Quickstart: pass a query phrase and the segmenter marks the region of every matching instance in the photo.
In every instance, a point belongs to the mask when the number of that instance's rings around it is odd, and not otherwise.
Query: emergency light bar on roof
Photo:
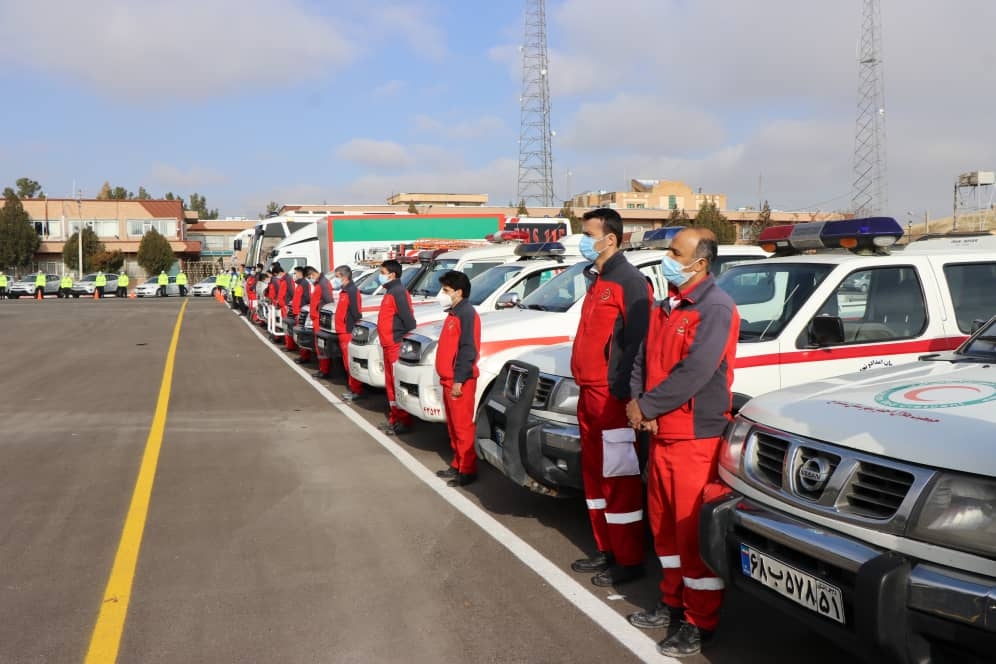
[[[525,230],[506,230],[486,235],[485,238],[488,242],[499,243],[513,241],[525,241],[529,239],[529,232]]]
[[[517,246],[514,251],[515,255],[521,258],[558,258],[562,256],[566,253],[566,249],[563,244],[556,242],[542,242],[538,243],[524,243]]]
[[[798,253],[806,250],[835,249],[843,248],[860,253],[869,253],[889,247],[904,235],[902,228],[895,219],[888,217],[873,217],[868,218],[834,221],[802,223],[791,225],[774,226],[763,230],[757,242],[766,251],[782,254]]]
[[[673,226],[645,231],[635,231],[630,234],[628,242],[624,242],[623,249],[665,249],[669,247],[673,239],[680,231],[684,230],[684,226]]]

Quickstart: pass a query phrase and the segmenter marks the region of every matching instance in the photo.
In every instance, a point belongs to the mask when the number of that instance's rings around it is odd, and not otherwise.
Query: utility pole
[[[552,163],[552,133],[550,123],[549,65],[547,51],[545,0],[527,0],[524,24],[524,41],[521,47],[522,81],[520,100],[520,122],[517,202],[532,203],[551,208],[554,203],[553,168]]]
[[[80,221],[78,229],[78,272],[77,279],[82,281],[83,275],[83,250],[82,246],[83,242],[82,232],[83,228],[82,207],[82,189],[75,191],[75,193],[78,209],[78,214]]]
[[[884,83],[882,67],[882,29],[880,0],[863,0],[860,41],[858,51],[859,76],[857,102],[857,113],[853,162],[852,209],[858,217],[883,213],[887,206],[886,155]]]

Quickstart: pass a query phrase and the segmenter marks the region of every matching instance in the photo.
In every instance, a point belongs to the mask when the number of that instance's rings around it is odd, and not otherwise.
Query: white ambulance
[[[719,476],[734,492],[703,506],[701,548],[705,561],[727,583],[773,604],[818,632],[879,662],[992,662],[996,647],[996,390],[996,321],[994,317],[956,351],[925,354],[918,362],[798,385],[761,396],[747,403],[725,434],[719,458]],[[989,314],[996,314],[995,275],[988,273]]]
[[[517,356],[530,347],[548,346],[573,339],[580,319],[583,297],[590,284],[583,270],[591,263],[581,260],[522,300],[516,307],[481,314],[481,342],[475,405],[480,403],[481,395],[489,388],[507,360]],[[441,387],[435,368],[435,353],[442,322],[421,326],[406,336],[394,373],[398,406],[425,421],[445,421]],[[630,241],[632,246],[623,253],[648,279],[657,294],[666,293],[665,283],[660,270],[660,262],[665,254],[663,250],[683,227],[668,227],[634,235]],[[768,254],[758,247],[733,245],[720,247],[721,262],[735,262],[763,258]]]
[[[428,323],[442,320],[446,314],[435,298],[441,288],[439,278],[449,270],[460,270],[472,279],[502,265],[516,265],[521,259],[528,258],[531,252],[532,257],[562,255],[568,252],[567,248],[571,247],[570,253],[577,255],[578,239],[564,238],[560,244],[549,245],[549,252],[534,244],[529,244],[526,254],[516,252],[521,246],[519,240],[525,237],[525,232],[504,231],[487,237],[493,244],[487,246],[444,252],[435,257],[409,287],[413,303],[413,313],[418,324]],[[385,381],[383,351],[379,341],[377,320],[380,298],[374,306],[363,303],[364,317],[353,329],[349,347],[350,373],[357,380],[372,387],[384,387]]]
[[[914,243],[886,254],[903,232],[897,221],[886,217],[768,228],[760,238],[761,247],[776,251],[776,258],[730,267],[716,282],[735,299],[742,319],[733,387],[735,411],[754,396],[814,379],[911,362],[924,353],[955,349],[968,336],[974,319],[985,318],[996,302],[996,236],[943,238]],[[518,483],[543,494],[581,489],[580,442],[576,419],[577,387],[570,375],[570,344],[521,355],[504,368],[477,419],[478,453]]]

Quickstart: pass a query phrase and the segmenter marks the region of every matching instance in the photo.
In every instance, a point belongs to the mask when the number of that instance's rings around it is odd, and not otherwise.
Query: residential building
[[[387,200],[388,204],[394,206],[402,205],[407,207],[413,203],[416,207],[429,205],[437,207],[479,207],[488,205],[488,194],[430,193],[399,193],[391,195]]]
[[[696,211],[707,203],[714,203],[719,210],[726,210],[727,198],[725,194],[717,193],[703,193],[700,187],[696,193],[685,182],[653,179],[633,179],[630,183],[630,191],[603,191],[582,193],[572,197],[572,206],[577,208],[598,207],[607,207],[619,210],[643,209]]]

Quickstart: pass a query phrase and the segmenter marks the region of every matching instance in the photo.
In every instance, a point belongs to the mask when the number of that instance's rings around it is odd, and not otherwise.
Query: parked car
[[[17,299],[22,296],[33,297],[35,292],[35,283],[36,273],[31,273],[12,283],[8,292],[8,296],[12,299]],[[60,276],[52,274],[46,274],[46,281],[44,291],[44,295],[54,295],[58,293],[60,281]]]
[[[211,296],[215,289],[216,276],[211,275],[193,285],[190,290],[190,293],[195,296]]]
[[[145,282],[137,287],[134,292],[137,297],[155,297],[159,288],[157,275],[151,277]],[[179,288],[176,284],[176,277],[171,275],[167,287],[166,292],[167,296],[179,296]]]
[[[92,296],[95,290],[95,282],[97,273],[92,273],[86,275],[80,280],[74,282],[71,291],[71,295],[75,298],[82,296]],[[117,288],[118,275],[105,273],[106,283],[104,290],[104,296],[114,295]]]

